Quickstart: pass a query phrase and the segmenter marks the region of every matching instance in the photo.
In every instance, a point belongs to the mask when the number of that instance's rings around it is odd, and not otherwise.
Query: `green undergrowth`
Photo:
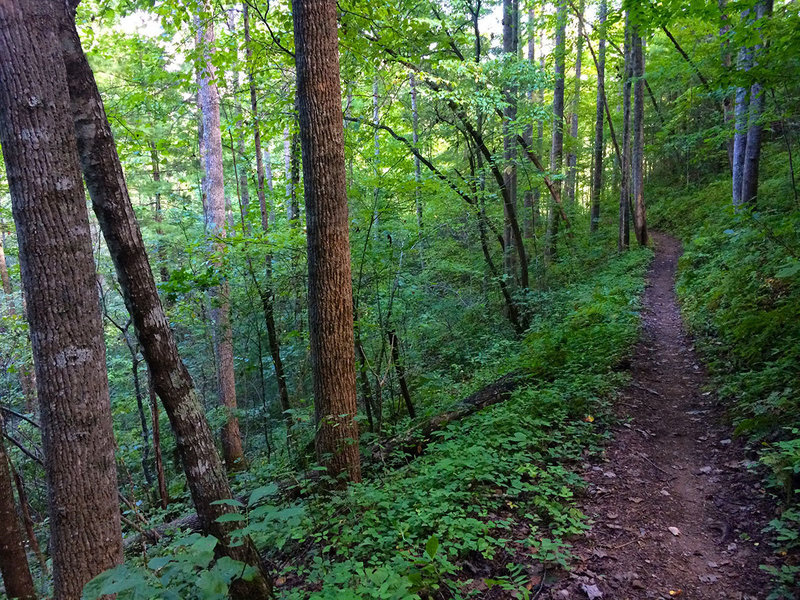
[[[783,508],[782,516],[770,524],[780,554],[788,557],[781,568],[768,567],[778,586],[771,598],[789,598],[800,582],[800,566],[796,563],[800,547],[800,336],[800,206],[794,196],[784,153],[767,153],[761,171],[769,176],[760,184],[758,208],[736,215],[731,208],[730,183],[724,176],[692,189],[665,188],[651,193],[658,201],[649,208],[654,226],[678,234],[684,242],[677,287],[685,319],[713,375],[715,387],[726,402],[737,434],[747,436],[765,468],[767,479]]]
[[[529,559],[552,565],[567,565],[570,539],[586,530],[586,519],[575,506],[574,493],[583,486],[575,467],[581,460],[598,451],[608,431],[610,398],[626,377],[615,369],[629,353],[638,334],[639,301],[650,251],[637,250],[596,263],[582,279],[553,290],[533,293],[529,299],[534,316],[531,328],[502,368],[526,373],[529,383],[517,389],[510,399],[450,425],[433,437],[420,457],[370,470],[375,475],[344,493],[318,494],[289,505],[279,501],[275,484],[257,488],[235,519],[242,521],[241,533],[250,535],[264,552],[278,583],[278,597],[286,599],[361,599],[468,598],[471,580],[463,568],[464,560],[493,562],[496,577],[485,583],[527,594],[521,565],[515,565],[510,548],[522,548]],[[119,599],[161,597],[210,599],[226,597],[232,565],[211,560],[208,538],[195,536],[174,542],[145,568],[131,563],[96,580],[90,598],[114,591]]]

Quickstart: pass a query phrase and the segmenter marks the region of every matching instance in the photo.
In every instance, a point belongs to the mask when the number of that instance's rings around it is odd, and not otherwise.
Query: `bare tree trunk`
[[[574,91],[572,102],[570,119],[571,121],[571,129],[570,133],[572,148],[568,154],[567,159],[567,169],[568,169],[566,181],[567,195],[570,203],[574,204],[576,196],[577,179],[578,139],[578,115],[580,104],[581,74],[583,43],[583,24],[584,0],[581,0],[579,6],[578,32],[577,34]]]
[[[630,104],[632,71],[631,40],[629,17],[626,11],[624,52],[625,60],[623,87],[623,145],[620,168],[621,173],[619,215],[618,249],[621,251],[629,247],[630,229],[630,200],[631,196],[630,187],[630,165],[631,149]]]
[[[123,173],[101,98],[72,20],[65,17],[61,31],[62,52],[69,76],[69,98],[72,104],[73,135],[77,134],[81,162],[94,209],[115,267],[126,306],[134,322],[136,333],[151,374],[153,388],[162,401],[175,434],[176,445],[189,486],[195,508],[204,531],[220,540],[219,552],[258,568],[257,576],[249,581],[236,580],[232,585],[232,594],[237,600],[271,598],[271,583],[262,569],[257,551],[249,538],[237,545],[231,545],[230,533],[238,527],[237,523],[216,521],[220,516],[234,511],[233,507],[215,502],[233,497],[201,402],[188,371],[180,358],[175,340],[162,306],[124,179]]]
[[[598,17],[600,37],[598,48],[596,112],[595,130],[591,199],[590,231],[594,232],[598,230],[600,215],[600,204],[603,182],[604,119],[605,89],[605,57],[606,51],[605,24],[607,9],[607,0],[601,0]]]
[[[160,426],[158,412],[157,396],[150,371],[148,369],[148,386],[153,438],[154,458],[160,503],[161,509],[166,509],[169,503],[169,499],[163,462],[160,435]]]
[[[163,219],[163,212],[161,200],[161,192],[157,189],[155,195],[154,220],[156,224],[156,233],[158,237],[156,256],[159,264],[159,272],[162,283],[169,281],[169,274],[164,243],[165,245],[164,233],[162,225]],[[157,186],[161,181],[161,176],[157,146],[153,140],[149,144],[150,150],[152,177]]]
[[[373,117],[374,133],[374,150],[373,173],[375,184],[373,191],[373,224],[372,231],[375,238],[379,237],[380,219],[380,200],[381,194],[380,183],[380,172],[379,168],[380,160],[380,139],[378,126],[380,125],[379,104],[379,85],[378,76],[373,77],[372,90]]]
[[[720,27],[719,34],[722,39],[721,48],[721,57],[723,69],[729,73],[732,65],[732,57],[730,49],[730,43],[727,37],[731,28],[729,24],[729,16],[726,11],[727,0],[718,0],[718,4],[721,16],[722,25]],[[726,131],[730,131],[730,127],[733,121],[733,104],[730,94],[726,94],[723,100],[723,120]],[[726,148],[730,167],[732,168],[734,163],[733,158],[734,141],[733,137],[729,137],[726,141]]]
[[[315,445],[320,462],[326,466],[332,478],[343,476],[356,483],[361,480],[358,436],[353,321],[353,304],[350,259],[347,198],[337,32],[337,8],[334,0],[294,0],[293,7],[297,77],[297,91],[305,189],[308,255],[308,305],[310,340],[317,432]]]
[[[738,209],[743,203],[742,194],[742,185],[744,170],[745,155],[747,142],[748,108],[748,87],[740,86],[736,88],[734,110],[734,121],[735,129],[733,145],[732,184],[732,199],[734,208]],[[752,65],[752,49],[743,46],[738,52],[737,65],[738,71],[748,72]],[[741,14],[742,21],[750,22],[750,10],[746,9]]]
[[[274,294],[272,278],[272,255],[269,251],[265,256],[265,281],[263,287],[257,285],[262,304],[267,330],[270,353],[274,366],[280,404],[287,426],[287,436],[292,425],[292,417],[287,411],[291,408],[289,399],[288,388],[281,353],[280,340],[274,316]],[[245,1],[243,5],[244,17],[244,31],[248,69],[250,99],[253,118],[254,141],[258,182],[257,191],[261,215],[261,223],[264,234],[268,234],[270,223],[269,217],[270,211],[267,206],[265,184],[266,176],[262,155],[260,125],[255,79],[252,62],[252,51],[250,34],[248,5]],[[271,169],[269,179],[271,185]]]
[[[389,343],[391,347],[392,359],[397,374],[403,400],[410,418],[412,419],[416,418],[416,413],[410,395],[406,380],[404,366],[401,361],[399,347],[400,341],[394,330],[390,329],[387,333],[389,339]]]
[[[555,44],[555,77],[553,107],[553,124],[550,163],[550,171],[557,175],[562,170],[563,156],[564,100],[565,52],[565,45],[567,13],[566,0],[559,0],[557,7],[557,20]],[[557,240],[559,221],[558,207],[551,201],[548,208],[547,225],[545,240],[545,260],[549,262],[555,260],[557,252]],[[561,180],[557,178],[553,183],[560,196],[562,187]]]
[[[742,172],[742,186],[740,199],[742,204],[754,206],[757,198],[759,166],[760,159],[762,126],[761,119],[763,112],[765,91],[761,83],[755,81],[750,88],[750,96],[746,145],[743,161]],[[756,7],[756,18],[760,20],[772,14],[772,0],[762,0]],[[755,61],[765,44],[758,44],[753,49]]]
[[[101,313],[97,292],[89,223],[71,117],[68,88],[55,19],[64,8],[48,0],[19,0],[0,4],[0,136],[19,243],[23,290],[28,300],[27,307],[39,396],[51,535],[54,596],[60,600],[78,600],[88,580],[122,561],[122,545],[112,424]]]
[[[206,209],[205,218],[209,235],[213,237],[212,246],[213,259],[218,270],[222,270],[221,256],[224,251],[224,245],[220,240],[226,236],[226,205],[224,183],[219,97],[215,81],[216,73],[212,62],[215,40],[213,21],[210,17],[213,9],[210,1],[206,0],[203,11],[207,13],[205,23],[197,18],[197,45],[201,55],[200,82],[198,97],[203,125],[203,133]],[[218,398],[227,414],[222,433],[223,454],[226,466],[230,470],[238,470],[246,467],[237,412],[233,340],[230,312],[229,285],[224,279],[209,291],[214,334],[214,344],[217,363]]]
[[[636,25],[632,33],[632,41],[634,89],[632,160],[632,186],[634,202],[634,227],[637,240],[641,246],[646,246],[648,242],[644,193],[644,174],[643,170],[644,150],[644,80],[645,72],[643,38],[639,35],[640,25]]]
[[[534,190],[529,188],[525,191],[523,199],[523,236],[527,239],[533,239],[535,227],[534,202]],[[528,12],[528,46],[527,58],[529,62],[533,64],[535,59],[535,38],[534,34],[535,26],[535,16],[533,8],[530,8]],[[523,134],[527,143],[533,145],[533,123],[527,124]],[[527,95],[530,103],[533,103],[533,91],[529,91]]]
[[[419,120],[417,100],[417,91],[414,71],[409,72],[409,82],[411,99],[412,115],[412,140],[415,147],[419,150]],[[417,217],[418,233],[418,237],[421,239],[423,235],[423,211],[421,193],[421,166],[419,157],[415,156],[415,205]]]
[[[511,211],[516,212],[517,198],[517,166],[516,162],[517,150],[517,144],[513,130],[517,114],[517,87],[508,87],[504,92],[506,104],[503,113],[503,129],[504,165],[503,172],[504,186],[509,199],[504,205],[504,271],[507,276],[513,277],[515,273],[515,255],[514,251],[516,242],[511,224],[512,216]],[[519,9],[517,0],[503,0],[503,51],[506,56],[516,56],[518,51],[519,34],[517,26]]]
[[[36,593],[28,562],[23,533],[15,507],[13,488],[9,462],[0,436],[0,569],[6,593],[9,598],[19,598],[25,600],[32,600],[36,598]],[[0,434],[3,429],[2,413],[0,415]]]

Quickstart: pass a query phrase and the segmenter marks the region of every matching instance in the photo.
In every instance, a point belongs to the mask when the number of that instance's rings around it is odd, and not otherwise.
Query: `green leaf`
[[[439,547],[439,540],[435,535],[430,537],[426,544],[425,549],[426,554],[432,559],[434,558],[436,554]]]

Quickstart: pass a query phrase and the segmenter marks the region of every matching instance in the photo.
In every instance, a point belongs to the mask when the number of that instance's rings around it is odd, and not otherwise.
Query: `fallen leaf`
[[[677,589],[679,590],[671,590],[669,591],[669,595],[674,597],[682,595],[682,589]]]
[[[582,589],[588,596],[589,600],[593,600],[597,599],[602,598],[603,594],[596,585],[592,584],[593,585],[581,584]]]
[[[584,420],[586,422],[592,423],[595,420],[593,416],[591,415],[587,415]]]
[[[668,527],[669,532],[674,536],[678,537],[681,533],[680,530],[676,527]]]
[[[631,497],[627,499],[629,500],[629,501],[634,503],[637,504],[641,503],[643,500],[642,498],[636,497]]]

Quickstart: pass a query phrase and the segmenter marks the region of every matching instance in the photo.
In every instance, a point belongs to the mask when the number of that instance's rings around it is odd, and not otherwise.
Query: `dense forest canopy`
[[[772,512],[762,525],[764,598],[795,598],[800,581],[800,406],[800,203],[795,168],[800,122],[800,5],[793,1],[461,0],[291,0],[5,0],[0,3],[0,276],[0,571],[8,598],[377,598],[556,597],[557,575],[574,566],[588,518],[578,507],[583,465],[599,459],[624,416],[616,405],[631,377],[653,237],[671,233],[684,243],[676,284],[684,321],[705,364],[729,434]],[[603,597],[587,579],[580,597]],[[650,456],[657,470],[670,469],[666,457]]]

